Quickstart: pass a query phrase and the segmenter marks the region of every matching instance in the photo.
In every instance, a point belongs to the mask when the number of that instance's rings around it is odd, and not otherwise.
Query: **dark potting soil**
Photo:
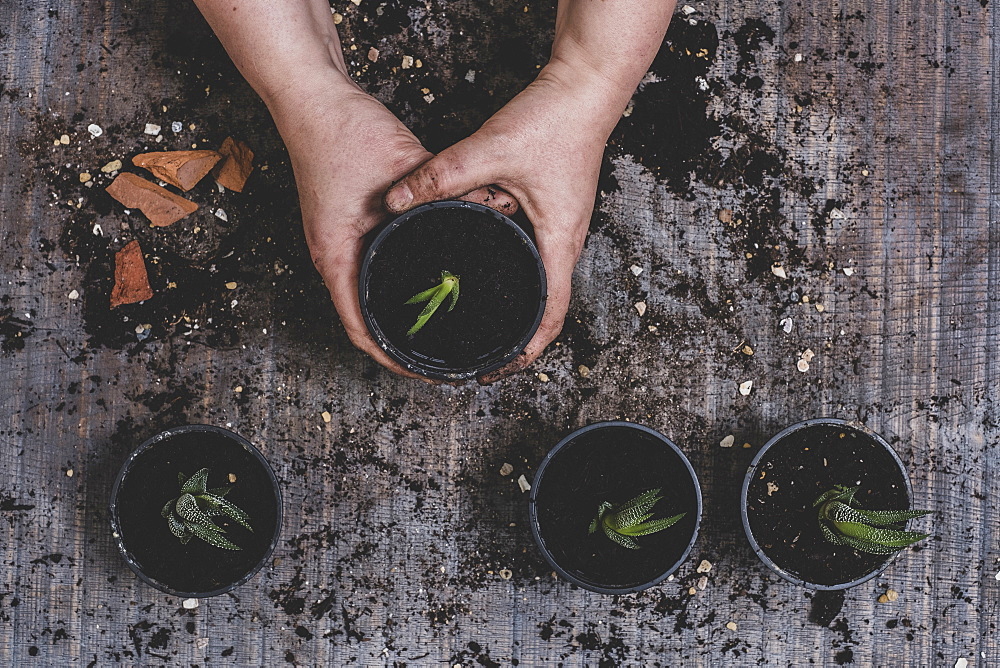
[[[278,501],[273,493],[269,476],[259,461],[239,444],[221,435],[208,432],[189,432],[175,435],[151,446],[137,457],[121,484],[117,501],[121,538],[137,564],[148,577],[178,592],[208,592],[238,581],[256,567],[269,548],[277,523]],[[170,532],[166,520],[159,515],[165,503],[179,495],[178,472],[190,475],[205,467],[210,469],[208,487],[229,486],[228,474],[235,474],[236,480],[226,498],[248,514],[253,533],[225,518],[216,518],[216,523],[226,529],[226,537],[242,548],[237,551],[216,548],[194,537],[185,546]]]
[[[499,361],[511,353],[531,329],[538,313],[541,283],[536,261],[525,241],[507,226],[491,215],[465,208],[435,208],[416,215],[402,224],[385,239],[369,265],[368,307],[376,323],[391,343],[404,354],[422,363],[459,370],[475,370]],[[420,331],[409,338],[406,333],[415,322],[425,304],[404,304],[412,295],[439,284],[442,270],[460,277],[460,295],[453,312],[446,311],[450,301],[446,301]]]
[[[540,536],[558,564],[572,575],[597,586],[623,588],[641,585],[667,572],[683,555],[694,532],[697,516],[695,485],[684,463],[673,450],[651,435],[626,427],[610,427],[584,433],[559,451],[546,467],[537,484],[536,509]],[[637,538],[640,548],[632,550],[618,545],[600,531],[589,535],[588,528],[603,501],[621,504],[650,489],[660,487],[663,497],[653,508],[654,518],[663,518],[682,513],[687,514],[669,529]]]
[[[890,557],[865,554],[845,546],[834,545],[823,539],[813,501],[836,484],[861,487],[855,498],[859,508],[878,510],[900,510],[909,508],[906,483],[894,458],[879,444],[857,429],[835,425],[817,425],[796,431],[770,448],[760,463],[748,489],[747,508],[750,527],[758,543],[779,567],[809,582],[824,585],[844,583],[857,579],[880,568]]]

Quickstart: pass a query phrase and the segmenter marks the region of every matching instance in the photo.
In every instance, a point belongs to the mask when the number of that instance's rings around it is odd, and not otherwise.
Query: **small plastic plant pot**
[[[862,424],[831,418],[815,418],[793,424],[772,437],[754,457],[744,478],[740,498],[742,523],[751,548],[765,565],[786,581],[814,590],[843,590],[866,582],[882,573],[900,552],[881,556],[860,553],[847,546],[837,546],[825,541],[820,530],[814,500],[835,485],[860,485],[859,504],[866,509],[906,510],[911,508],[912,490],[906,469],[896,453],[882,437]]]
[[[514,360],[535,334],[544,312],[547,293],[545,271],[534,241],[519,225],[505,215],[481,205],[459,201],[442,201],[419,206],[388,223],[374,238],[364,255],[359,278],[359,298],[363,319],[376,343],[394,360],[408,370],[433,379],[449,381],[467,380],[494,371]],[[424,305],[405,303],[417,293],[434,287],[445,272],[459,277],[460,291],[456,303],[444,302],[416,333],[409,334]]]
[[[223,594],[249,581],[266,563],[278,542],[282,520],[282,498],[278,482],[266,459],[252,444],[237,434],[211,425],[184,425],[161,432],[146,441],[132,452],[120,470],[112,489],[109,507],[111,528],[115,543],[130,569],[145,583],[167,594],[187,598],[205,598]],[[225,498],[249,515],[253,531],[249,531],[233,523],[217,520],[226,530],[225,537],[240,546],[241,550],[228,550],[212,546],[195,537],[185,544],[170,532],[167,521],[160,513],[166,503],[179,495],[178,473],[190,476],[202,468],[209,468],[208,487],[232,486]]]
[[[673,442],[653,429],[629,422],[609,421],[590,425],[573,432],[551,449],[538,467],[529,495],[529,523],[535,541],[544,558],[561,577],[578,586],[600,594],[617,595],[638,592],[657,585],[673,574],[688,557],[697,538],[702,512],[702,496],[696,473],[685,455]],[[612,541],[600,531],[590,534],[588,528],[604,501],[619,505],[653,488],[659,488],[663,497],[653,508],[656,518],[662,518],[684,513],[684,517],[667,529],[637,538],[639,549],[628,549]]]

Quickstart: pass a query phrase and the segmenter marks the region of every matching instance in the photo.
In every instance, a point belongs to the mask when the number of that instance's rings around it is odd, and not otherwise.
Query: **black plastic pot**
[[[593,424],[571,433],[550,450],[536,471],[529,498],[529,522],[535,542],[546,560],[561,577],[583,588],[602,594],[626,594],[641,591],[658,584],[674,573],[687,558],[697,538],[702,511],[702,499],[697,477],[688,459],[674,443],[653,429],[628,422],[613,421]],[[640,538],[640,548],[633,551],[620,546],[599,533],[589,535],[588,528],[603,501],[619,504],[657,486],[665,497],[653,508],[658,518],[686,512],[685,517],[668,529]]]
[[[393,359],[408,370],[438,380],[455,381],[475,378],[504,366],[521,353],[538,328],[545,306],[547,293],[544,268],[533,240],[519,225],[505,215],[481,205],[458,201],[442,201],[419,206],[388,223],[375,237],[365,253],[359,277],[359,298],[363,318],[374,340]],[[460,276],[460,296],[454,311],[448,312],[447,303],[413,336],[406,335],[423,306],[404,304],[411,296],[436,284],[443,270]]]
[[[168,594],[183,597],[210,597],[225,593],[247,582],[261,569],[275,548],[280,534],[282,518],[282,499],[278,482],[268,462],[250,442],[235,433],[211,425],[185,425],[164,431],[146,441],[130,454],[120,471],[112,489],[109,507],[112,533],[118,548],[129,567],[145,583]],[[194,538],[185,545],[172,535],[160,512],[164,504],[179,493],[178,472],[188,476],[205,467],[210,469],[209,488],[230,485],[229,474],[237,476],[227,499],[249,514],[254,532],[219,521],[227,530],[226,536],[243,549],[236,552],[215,547]]]
[[[911,507],[912,491],[907,472],[898,456],[884,439],[864,425],[833,418],[816,418],[793,424],[772,437],[755,456],[745,475],[740,496],[742,523],[750,545],[762,562],[786,581],[815,590],[843,590],[868,581],[883,572],[899,552],[886,556],[865,555],[845,546],[835,546],[822,539],[812,501],[835,484],[862,486],[857,499],[861,507],[872,509],[907,509]],[[775,489],[763,488],[769,481]]]

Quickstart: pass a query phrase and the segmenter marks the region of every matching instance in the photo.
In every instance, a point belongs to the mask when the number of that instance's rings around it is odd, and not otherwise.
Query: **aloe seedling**
[[[650,520],[653,515],[652,508],[661,498],[659,487],[647,491],[617,507],[606,501],[600,504],[597,517],[589,525],[589,534],[595,533],[599,526],[608,538],[629,549],[639,549],[635,537],[652,534],[668,528],[685,516],[686,512],[664,519]]]
[[[882,511],[863,510],[854,506],[854,496],[860,488],[837,485],[816,499],[813,506],[819,507],[818,514],[819,524],[826,540],[836,545],[847,545],[859,551],[877,555],[888,555],[928,537],[927,533],[901,530],[901,524],[907,520],[930,514],[930,510]]]
[[[212,518],[226,516],[252,532],[250,519],[246,513],[223,498],[233,487],[207,488],[209,469],[203,468],[188,478],[182,473],[177,474],[181,492],[180,496],[167,502],[160,513],[167,520],[170,530],[183,544],[187,544],[192,537],[196,537],[215,547],[231,550],[242,549],[221,535],[226,531],[214,522]]]
[[[418,332],[433,315],[446,298],[451,294],[451,300],[448,310],[449,312],[454,309],[459,297],[459,277],[446,271],[441,271],[441,283],[427,290],[418,293],[406,301],[405,304],[415,304],[428,302],[419,315],[416,322],[407,332],[407,336],[412,336]]]

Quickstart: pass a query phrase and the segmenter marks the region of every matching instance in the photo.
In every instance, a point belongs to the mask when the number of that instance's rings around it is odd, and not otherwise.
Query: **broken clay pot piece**
[[[215,167],[212,173],[217,183],[230,190],[241,193],[248,178],[253,169],[254,152],[244,143],[227,136],[218,151],[223,157],[222,161]]]
[[[153,296],[153,292],[150,286],[142,252],[139,242],[133,240],[115,254],[115,279],[110,300],[110,308],[114,309],[119,306],[147,300]]]
[[[184,150],[182,151],[172,151],[145,153],[136,156],[132,159],[133,165],[146,169],[159,179],[184,191],[189,191],[222,159],[222,155],[213,150]]]
[[[107,192],[126,207],[139,209],[150,221],[153,226],[161,227],[170,225],[199,209],[198,205],[134,174],[121,172],[107,188]]]

